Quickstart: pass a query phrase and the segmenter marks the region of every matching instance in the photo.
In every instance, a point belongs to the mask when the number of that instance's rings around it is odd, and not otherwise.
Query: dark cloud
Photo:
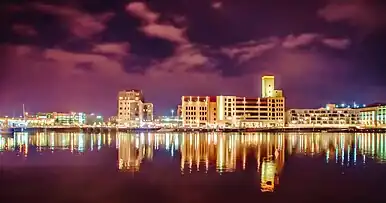
[[[279,88],[283,89],[290,107],[318,107],[327,102],[336,102],[356,100],[360,102],[382,101],[386,98],[381,92],[386,87],[385,76],[385,31],[383,1],[352,1],[298,0],[294,2],[275,0],[266,1],[232,0],[213,1],[209,0],[185,1],[172,0],[134,1],[113,0],[57,1],[40,0],[36,1],[1,1],[0,64],[0,93],[5,96],[0,99],[1,113],[25,103],[31,111],[79,111],[100,112],[110,115],[115,113],[116,93],[122,89],[143,89],[147,99],[154,102],[159,113],[176,106],[182,95],[215,95],[224,94],[260,96],[260,78],[263,74],[276,74]]]
[[[318,12],[319,16],[330,22],[346,22],[353,26],[361,27],[367,31],[370,31],[374,29],[378,29],[384,27],[386,24],[386,15],[385,11],[386,7],[386,2],[381,0],[353,0],[347,1],[335,0],[331,0],[325,7],[321,8]]]

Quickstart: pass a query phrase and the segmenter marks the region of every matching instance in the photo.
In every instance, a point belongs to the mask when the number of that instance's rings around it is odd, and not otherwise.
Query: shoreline
[[[112,132],[135,133],[147,132],[164,133],[189,132],[237,132],[241,133],[254,132],[269,132],[276,133],[283,132],[281,133],[310,132],[319,132],[342,133],[386,133],[386,128],[255,128],[233,129],[208,129],[186,128],[176,128],[172,129],[168,128],[116,128],[94,127],[58,127],[54,128],[48,127],[35,127],[33,128],[19,129],[15,129],[14,132],[80,132],[91,133]]]

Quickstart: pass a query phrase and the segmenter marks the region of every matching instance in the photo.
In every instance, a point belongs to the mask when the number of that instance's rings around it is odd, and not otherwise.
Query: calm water
[[[29,134],[23,133],[12,137],[6,136],[0,137],[0,183],[1,187],[0,196],[1,202],[108,202],[220,202],[251,201],[270,202],[386,202],[386,134],[373,134],[281,133],[252,133],[248,134],[228,133],[216,133],[124,134],[44,133]]]

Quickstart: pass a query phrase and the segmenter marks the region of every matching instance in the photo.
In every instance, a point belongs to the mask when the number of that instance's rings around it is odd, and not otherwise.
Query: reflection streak
[[[93,134],[89,135],[82,133],[50,133],[43,132],[32,135],[25,133],[17,133],[13,136],[0,136],[0,152],[9,151],[17,151],[27,157],[31,146],[35,146],[37,151],[49,150],[53,152],[57,150],[67,150],[73,153],[86,153],[95,149],[100,150],[105,146],[110,146],[115,139],[115,146],[118,150],[118,169],[124,171],[139,171],[144,160],[152,160],[155,153],[162,150],[168,152],[171,157],[180,157],[180,169],[182,174],[192,173],[198,171],[207,173],[213,171],[220,173],[231,172],[243,170],[250,170],[250,155],[256,160],[256,165],[251,169],[261,174],[260,180],[261,190],[265,192],[272,192],[279,183],[279,176],[285,163],[286,155],[299,154],[307,156],[324,156],[327,163],[335,162],[345,166],[356,165],[360,162],[366,164],[366,158],[369,157],[380,163],[386,162],[386,134],[339,134],[319,133],[305,134],[293,133],[285,134],[261,133],[235,134],[213,133],[178,133],[156,134],[151,133],[131,134],[124,133],[114,134]]]

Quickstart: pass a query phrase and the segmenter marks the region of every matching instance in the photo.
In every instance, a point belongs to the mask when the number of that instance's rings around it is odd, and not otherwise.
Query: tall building
[[[183,125],[187,127],[224,127],[226,126],[252,128],[269,127],[283,127],[285,123],[285,99],[281,90],[271,90],[269,97],[257,98],[253,98],[233,96],[182,96],[182,113]],[[273,76],[268,76],[268,82],[262,82],[271,86],[267,89],[274,87],[274,80]],[[262,77],[263,81],[267,79],[266,77]]]
[[[275,85],[275,81],[274,76],[263,76],[262,79],[262,98],[273,97],[274,95]]]
[[[262,90],[261,95],[262,93],[262,98],[279,97],[283,97],[283,92],[284,91],[275,89],[275,80],[274,76],[263,76],[262,79]]]
[[[141,90],[125,90],[118,93],[118,123],[133,126],[138,126],[144,121],[153,118],[152,113],[153,115],[153,105],[150,103],[145,103],[143,94]]]

